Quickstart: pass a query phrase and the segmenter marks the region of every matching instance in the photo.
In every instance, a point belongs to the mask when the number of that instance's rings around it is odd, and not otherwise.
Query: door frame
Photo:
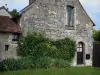
[[[76,59],[76,63],[77,65],[81,65],[85,64],[85,46],[84,42],[81,42],[81,41],[77,43],[76,50],[76,56],[77,54]],[[79,64],[78,61],[78,48],[80,49],[81,48],[82,50],[82,55],[83,59],[82,57],[82,63]],[[80,43],[82,46],[83,47],[79,47],[78,46]]]

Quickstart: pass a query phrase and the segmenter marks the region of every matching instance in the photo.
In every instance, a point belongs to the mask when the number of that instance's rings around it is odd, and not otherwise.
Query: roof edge
[[[93,26],[97,26],[96,25],[87,13],[86,11],[79,0],[78,1],[79,3],[86,14],[90,20],[93,24]]]
[[[96,25],[87,13],[86,11],[79,0],[78,1],[79,3],[86,14],[90,20],[93,24],[93,26],[97,26]],[[37,2],[35,1],[37,0],[34,1],[30,4],[24,8],[19,12],[21,12],[20,16],[25,10],[26,9],[33,5],[33,3]]]
[[[30,4],[28,5],[20,11],[21,15],[25,10],[26,9],[33,5],[36,1],[37,0],[34,1]]]
[[[0,9],[4,9],[8,12],[12,19],[12,16],[8,10],[3,6],[1,7],[0,8]]]

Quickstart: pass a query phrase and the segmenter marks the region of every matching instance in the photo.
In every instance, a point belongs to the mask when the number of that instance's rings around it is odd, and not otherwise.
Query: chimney
[[[7,4],[5,4],[5,7],[8,11],[8,7]]]
[[[35,0],[29,0],[29,5],[33,3]]]

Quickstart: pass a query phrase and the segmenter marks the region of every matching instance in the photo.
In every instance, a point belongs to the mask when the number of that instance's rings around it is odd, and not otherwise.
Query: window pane
[[[80,52],[82,52],[82,48],[80,48]]]
[[[80,52],[80,48],[77,48],[77,52]]]
[[[68,25],[71,25],[69,26],[73,25],[73,15],[74,17],[73,12],[73,7],[69,6],[67,6],[68,16]]]
[[[12,40],[14,41],[18,41],[19,37],[19,35],[17,34],[13,34],[13,36]]]

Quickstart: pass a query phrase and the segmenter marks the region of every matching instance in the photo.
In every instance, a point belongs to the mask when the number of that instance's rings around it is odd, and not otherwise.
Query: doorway
[[[84,58],[83,60],[84,54],[84,43],[83,42],[79,42],[77,45],[77,65],[81,65],[84,64]]]

